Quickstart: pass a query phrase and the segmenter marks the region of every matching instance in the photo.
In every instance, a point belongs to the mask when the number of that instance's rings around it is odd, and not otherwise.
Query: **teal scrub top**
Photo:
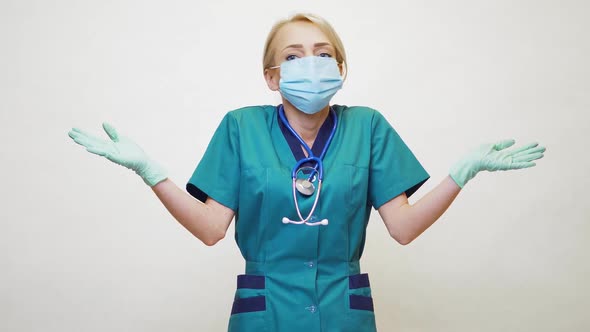
[[[227,113],[215,133],[202,159],[187,184],[187,191],[203,202],[208,196],[235,212],[235,239],[246,262],[245,274],[237,276],[237,286],[228,328],[230,332],[252,331],[285,332],[297,331],[348,332],[376,331],[373,303],[368,275],[360,270],[359,260],[363,252],[367,225],[372,207],[376,209],[393,198],[405,192],[410,197],[430,176],[397,133],[379,112],[371,108],[334,105],[338,120],[336,132],[324,158],[324,180],[318,204],[314,214],[319,219],[329,219],[328,226],[315,226],[283,224],[283,216],[299,221],[293,200],[291,172],[296,160],[280,127],[276,106],[265,105],[241,108]],[[297,195],[304,218],[313,204],[314,198]]]

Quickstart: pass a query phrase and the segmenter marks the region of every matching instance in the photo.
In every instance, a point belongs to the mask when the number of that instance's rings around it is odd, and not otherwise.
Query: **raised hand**
[[[111,140],[100,138],[87,133],[77,128],[73,128],[68,134],[75,142],[85,147],[88,152],[102,156],[115,163],[121,165],[130,169],[137,173],[150,187],[153,186],[167,178],[165,170],[154,161],[149,158],[142,148],[129,138],[124,136],[120,136],[112,125],[103,122],[103,128]]]
[[[519,169],[532,167],[536,165],[533,161],[544,157],[543,153],[546,149],[536,143],[531,143],[517,149],[505,150],[516,143],[513,139],[501,141],[493,144],[484,144],[473,150],[453,166],[450,171],[450,176],[461,188],[480,171],[491,171]]]

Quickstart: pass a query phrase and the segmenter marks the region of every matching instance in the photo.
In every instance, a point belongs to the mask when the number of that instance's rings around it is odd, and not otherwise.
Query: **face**
[[[299,21],[286,24],[277,33],[274,40],[274,65],[279,67],[282,62],[308,56],[335,57],[335,50],[328,38],[317,26],[312,23]],[[271,90],[275,91],[279,90],[280,68],[274,69],[265,69],[265,77],[268,85]]]

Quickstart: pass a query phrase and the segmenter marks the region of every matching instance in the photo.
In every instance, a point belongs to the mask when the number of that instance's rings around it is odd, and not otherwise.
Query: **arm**
[[[440,184],[414,204],[410,205],[405,193],[403,193],[384,204],[377,210],[382,218],[389,233],[396,241],[403,245],[409,244],[435,222],[444,213],[460,192],[461,188],[448,175]]]
[[[484,144],[473,150],[452,167],[449,174],[439,185],[413,205],[409,204],[405,193],[399,195],[381,206],[378,210],[391,236],[401,244],[408,244],[416,238],[436,221],[447,209],[454,200],[460,191],[475,175],[481,171],[513,170],[532,167],[536,165],[533,161],[542,158],[545,148],[539,146],[535,142],[519,148],[510,150],[505,150],[514,144],[514,140],[504,140],[494,144]]]
[[[103,127],[111,140],[105,140],[87,133],[74,127],[68,135],[77,143],[85,147],[90,152],[102,156],[115,163],[130,169],[140,176],[146,184],[150,186],[154,192],[174,218],[189,231],[207,245],[213,245],[224,237],[234,215],[234,211],[209,198],[205,204],[194,199],[187,193],[182,190],[167,177],[166,172],[158,163],[150,159],[142,149],[128,137],[120,136],[114,127],[104,122]]]
[[[196,237],[200,239],[205,245],[212,246],[224,237],[234,216],[234,211],[226,207],[209,197],[205,203],[195,199],[180,188],[168,178],[152,187],[153,191],[173,217],[184,227]]]

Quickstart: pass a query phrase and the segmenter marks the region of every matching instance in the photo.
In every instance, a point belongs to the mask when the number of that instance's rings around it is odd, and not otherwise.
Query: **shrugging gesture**
[[[88,152],[102,156],[115,163],[123,166],[132,170],[142,178],[146,184],[151,187],[167,178],[166,171],[154,161],[150,159],[140,146],[127,137],[119,135],[114,127],[107,123],[103,123],[103,128],[111,140],[102,139],[89,134],[77,128],[73,128],[68,134],[75,142],[85,147]]]
[[[479,172],[484,170],[492,172],[494,171],[519,169],[532,167],[536,165],[533,161],[542,158],[546,147],[538,146],[538,143],[531,143],[522,147],[509,150],[505,150],[516,143],[513,139],[498,142],[494,144],[484,144],[475,149],[465,156],[460,161],[453,165],[450,171],[450,176],[461,188]]]

